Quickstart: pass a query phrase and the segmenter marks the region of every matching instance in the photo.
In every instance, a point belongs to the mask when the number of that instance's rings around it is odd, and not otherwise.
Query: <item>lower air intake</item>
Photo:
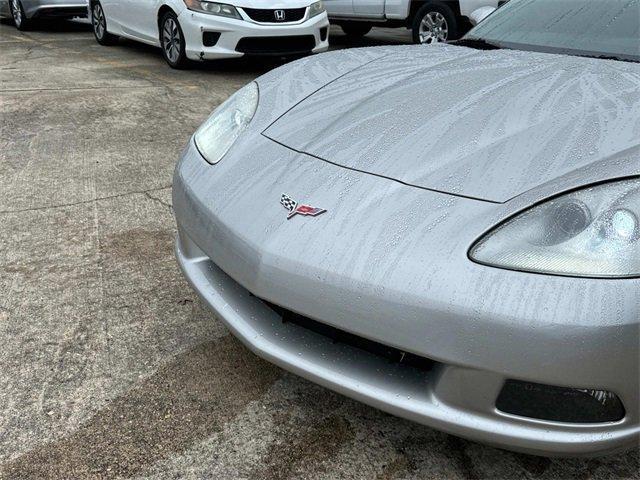
[[[281,317],[283,322],[294,324],[305,329],[330,339],[335,343],[341,343],[362,350],[393,363],[405,366],[409,366],[424,372],[430,371],[434,365],[434,361],[420,356],[361,337],[314,320],[265,301],[264,303],[277,313]]]
[[[248,54],[261,55],[289,55],[310,53],[316,45],[315,39],[314,35],[304,35],[302,36],[255,37],[246,37],[241,39],[236,46],[236,51]]]

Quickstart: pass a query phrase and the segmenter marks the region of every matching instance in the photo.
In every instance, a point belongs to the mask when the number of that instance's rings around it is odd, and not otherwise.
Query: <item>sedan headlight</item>
[[[597,185],[552,199],[521,213],[490,232],[471,248],[470,257],[479,263],[509,269],[533,272],[575,276],[616,278],[640,276],[640,177]]]
[[[319,1],[314,3],[309,7],[309,18],[311,18],[317,15],[321,14],[325,12],[325,8],[323,2]]]
[[[215,164],[220,161],[240,135],[247,128],[255,113],[259,98],[258,85],[253,81],[238,91],[216,109],[195,133],[194,138],[198,150],[209,163]]]
[[[226,4],[201,0],[183,0],[188,9],[199,12],[204,13],[238,19],[242,19],[242,18],[237,10],[234,6]]]

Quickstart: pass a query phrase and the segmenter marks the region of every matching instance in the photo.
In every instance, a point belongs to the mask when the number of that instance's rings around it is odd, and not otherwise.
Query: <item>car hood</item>
[[[510,50],[485,51],[450,45],[401,48],[333,80],[292,107],[263,131],[264,135],[290,148],[347,168],[393,179],[414,186],[489,201],[502,203],[530,189],[580,170],[595,170],[599,164],[616,165],[616,158],[640,147],[640,66],[632,63]]]

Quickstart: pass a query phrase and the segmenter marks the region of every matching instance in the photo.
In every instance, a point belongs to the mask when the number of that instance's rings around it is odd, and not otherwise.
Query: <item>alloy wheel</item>
[[[430,44],[444,42],[448,39],[448,25],[446,19],[442,13],[433,11],[428,13],[427,13],[420,23],[419,32],[420,44]]]
[[[180,56],[182,41],[180,31],[177,23],[174,18],[168,17],[164,22],[162,34],[162,40],[163,48],[168,59],[173,64],[178,62]]]
[[[101,6],[99,3],[95,3],[93,10],[93,14],[92,17],[94,30],[97,38],[102,39],[106,31],[106,20]]]
[[[17,27],[20,27],[22,23],[22,10],[21,5],[19,0],[11,0],[11,9],[14,22]]]

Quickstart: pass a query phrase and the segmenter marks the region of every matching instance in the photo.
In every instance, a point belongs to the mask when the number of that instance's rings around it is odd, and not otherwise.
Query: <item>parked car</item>
[[[414,43],[427,44],[457,39],[490,13],[503,1],[499,0],[324,0],[331,22],[340,25],[345,34],[352,36],[362,36],[367,34],[373,26],[390,27],[401,27],[411,29]]]
[[[176,258],[190,284],[234,334],[258,355],[324,386],[387,411],[457,435],[528,453],[561,455],[600,454],[637,446],[640,435],[640,302],[640,105],[639,2],[635,0],[511,0],[454,45],[381,47],[338,51],[294,62],[256,79],[216,109],[193,136],[177,165],[173,186],[173,205],[178,227]]]
[[[20,30],[26,30],[32,27],[34,21],[38,19],[51,18],[60,18],[67,19],[77,17],[86,17],[87,12],[86,5],[86,0],[0,0],[0,18],[12,18],[15,26]]]
[[[294,0],[271,2],[260,0],[230,1],[219,3],[201,0],[90,0],[90,14],[96,39],[101,45],[111,45],[121,36],[160,47],[168,64],[174,68],[182,68],[188,65],[190,60],[202,60],[240,57],[246,54],[257,55],[301,55],[325,51],[328,47],[328,18],[322,1]]]

